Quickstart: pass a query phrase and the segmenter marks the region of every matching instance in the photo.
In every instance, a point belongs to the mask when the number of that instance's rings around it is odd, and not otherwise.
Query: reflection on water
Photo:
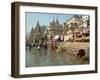
[[[47,49],[41,48],[39,51],[37,48],[33,48],[29,49],[29,47],[27,47],[26,52],[26,67],[34,67],[39,66],[37,67],[42,66],[51,66],[66,65],[77,64],[80,62],[76,59],[75,55],[70,55],[66,53],[68,52],[64,52],[59,54],[54,50],[49,48]]]

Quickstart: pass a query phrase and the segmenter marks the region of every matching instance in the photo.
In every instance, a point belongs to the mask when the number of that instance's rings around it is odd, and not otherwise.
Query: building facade
[[[39,42],[39,41],[44,39],[46,36],[46,32],[45,34],[46,30],[46,26],[42,25],[44,26],[40,26],[39,21],[38,21],[34,29],[33,27],[30,33],[30,36],[28,42],[30,43]]]
[[[79,16],[81,15],[74,15],[73,17],[68,20],[64,22],[64,34],[68,36],[69,36],[69,30],[70,32],[70,36],[72,33],[73,37],[73,40],[76,41],[89,41],[89,31],[90,23],[89,25],[90,21],[89,16],[84,16],[86,15],[82,16],[84,15]]]
[[[63,26],[60,24],[59,23],[58,19],[54,20],[49,24],[47,31],[48,29],[48,35],[55,35],[53,36],[57,35],[61,35],[63,32]]]

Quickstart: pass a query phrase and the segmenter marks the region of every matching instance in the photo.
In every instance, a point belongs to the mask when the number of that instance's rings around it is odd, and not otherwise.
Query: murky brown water
[[[66,65],[75,65],[80,64],[78,59],[75,54],[69,53],[72,52],[68,49],[65,49],[67,50],[63,52],[58,54],[59,53],[55,52],[57,51],[50,48],[47,49],[47,50],[43,48],[42,48],[39,50],[35,48],[32,48],[30,51],[29,48],[27,48],[26,53],[26,67],[34,67],[39,66],[37,67],[44,66],[51,66]]]

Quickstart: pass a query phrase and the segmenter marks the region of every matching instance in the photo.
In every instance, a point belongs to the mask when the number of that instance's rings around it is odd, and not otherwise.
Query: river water
[[[57,53],[56,50],[54,50],[50,48],[46,49],[42,48],[39,50],[37,48],[33,48],[29,49],[27,46],[26,53],[26,58],[25,59],[26,67],[34,67],[49,66],[53,66],[68,65],[74,65],[79,64],[79,62],[76,57],[75,55],[69,54],[67,53],[69,52],[65,51],[61,53]]]

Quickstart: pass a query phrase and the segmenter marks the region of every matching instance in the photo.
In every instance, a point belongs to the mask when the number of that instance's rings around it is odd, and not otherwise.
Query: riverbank
[[[59,46],[64,46],[67,51],[68,54],[73,54],[73,52],[79,49],[84,49],[86,51],[86,55],[89,55],[89,42],[63,42],[59,43]]]

